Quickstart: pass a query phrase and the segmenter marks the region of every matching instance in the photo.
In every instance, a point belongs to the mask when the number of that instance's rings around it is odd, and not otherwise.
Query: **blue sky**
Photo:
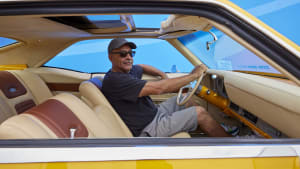
[[[269,25],[274,29],[288,38],[300,46],[300,24],[299,20],[300,14],[300,0],[231,0],[231,1],[247,11]]]

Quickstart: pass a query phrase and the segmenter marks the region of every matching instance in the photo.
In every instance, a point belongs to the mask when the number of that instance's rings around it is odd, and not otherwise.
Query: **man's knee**
[[[199,106],[195,106],[197,114],[201,114],[199,115],[203,114],[207,114],[207,112],[203,107]]]
[[[207,119],[208,113],[203,107],[199,106],[195,106],[196,109],[198,122],[205,121],[206,117]]]

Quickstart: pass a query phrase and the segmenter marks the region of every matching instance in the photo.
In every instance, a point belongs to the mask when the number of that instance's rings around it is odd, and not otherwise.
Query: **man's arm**
[[[139,94],[139,97],[151,95],[156,95],[160,94],[173,92],[178,91],[181,87],[186,85],[190,82],[197,79],[198,78],[202,75],[202,73],[206,71],[206,69],[207,69],[205,65],[198,65],[200,66],[196,66],[190,74],[183,76],[175,78],[159,80],[160,81],[147,82]]]
[[[167,77],[166,73],[163,72],[156,68],[149,65],[141,64],[137,64],[142,67],[144,73],[149,75],[156,76],[160,76],[162,80],[163,79],[168,79],[168,75]]]

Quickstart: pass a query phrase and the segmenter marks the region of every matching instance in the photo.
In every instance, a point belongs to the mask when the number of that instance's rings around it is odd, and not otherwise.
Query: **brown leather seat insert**
[[[0,71],[0,88],[6,97],[10,99],[13,98],[18,97],[18,96],[26,94],[26,92],[27,92],[25,88],[22,84],[14,75],[9,72],[5,71]]]
[[[86,127],[84,125],[71,110],[62,103],[59,101],[54,99],[50,99],[45,102],[25,112],[34,116],[40,120],[46,125],[60,138],[70,138],[71,134],[70,128],[71,129],[76,129],[75,133],[75,137],[88,137],[88,131]]]
[[[0,88],[5,96],[9,99],[12,99],[26,94],[27,92],[26,88],[24,86],[12,73],[5,71],[0,71]],[[36,105],[34,101],[31,99],[29,99],[18,103],[15,105],[15,109],[18,114],[22,113],[27,110],[35,106]]]

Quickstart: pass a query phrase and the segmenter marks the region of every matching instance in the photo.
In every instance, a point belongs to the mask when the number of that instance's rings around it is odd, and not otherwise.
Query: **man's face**
[[[112,71],[115,72],[129,73],[130,69],[131,70],[133,63],[133,59],[131,55],[127,52],[131,52],[132,50],[130,46],[128,45],[124,45],[117,49],[114,49],[109,55],[109,59],[111,60],[112,64]]]

